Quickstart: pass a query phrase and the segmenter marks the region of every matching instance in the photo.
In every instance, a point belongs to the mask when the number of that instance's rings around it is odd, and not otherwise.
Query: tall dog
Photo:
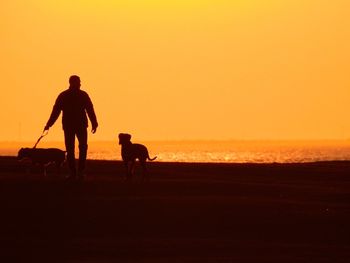
[[[126,167],[126,179],[127,181],[131,180],[133,173],[134,175],[135,163],[136,159],[138,159],[142,167],[142,181],[146,180],[145,179],[149,180],[149,178],[146,167],[146,161],[148,160],[152,161],[156,159],[158,157],[150,158],[148,152],[147,147],[141,144],[133,144],[131,141],[131,135],[129,134],[120,133],[118,137],[119,137],[119,145],[121,145],[121,152],[122,158]]]
[[[46,175],[46,171],[47,167],[51,164],[55,164],[57,169],[58,174],[60,172],[60,168],[65,160],[65,151],[59,150],[61,149],[51,148],[46,149],[38,148],[21,148],[18,153],[17,159],[20,161],[24,161],[26,160],[30,161],[32,165],[39,165],[43,167],[44,169],[44,175]]]

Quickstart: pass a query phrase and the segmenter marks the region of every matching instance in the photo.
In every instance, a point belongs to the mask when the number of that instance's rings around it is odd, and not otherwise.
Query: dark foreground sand
[[[331,162],[307,164],[211,164],[153,163],[149,165],[152,176],[151,182],[147,184],[136,182],[129,184],[122,182],[123,166],[120,162],[88,161],[88,178],[83,183],[68,183],[51,171],[45,179],[36,168],[26,174],[24,166],[18,165],[14,158],[3,156],[0,160],[0,262],[27,262],[31,261],[42,262],[230,262],[294,262],[350,262],[350,162]]]

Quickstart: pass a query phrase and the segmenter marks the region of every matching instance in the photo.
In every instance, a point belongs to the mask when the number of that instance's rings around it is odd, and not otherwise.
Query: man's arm
[[[95,133],[98,126],[98,124],[96,116],[92,102],[87,93],[86,96],[86,111],[91,122],[92,126],[92,133]]]
[[[54,105],[49,119],[44,129],[45,130],[49,130],[49,129],[55,122],[59,116],[61,112],[62,108],[61,97],[60,95],[56,100],[55,104]]]

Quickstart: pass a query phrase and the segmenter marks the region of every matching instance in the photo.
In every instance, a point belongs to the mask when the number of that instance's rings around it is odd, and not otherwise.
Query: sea
[[[350,160],[350,140],[334,140],[312,141],[251,141],[232,140],[228,141],[142,141],[136,143],[141,143],[147,146],[151,158],[157,156],[156,161],[162,162],[217,163],[300,163],[326,161],[345,161]],[[121,148],[116,141],[89,141],[88,159],[101,160],[121,160]],[[33,142],[0,142],[0,156],[16,156],[20,148],[25,147],[33,147]],[[42,141],[38,147],[43,148],[57,148],[64,150],[64,142],[58,142]]]

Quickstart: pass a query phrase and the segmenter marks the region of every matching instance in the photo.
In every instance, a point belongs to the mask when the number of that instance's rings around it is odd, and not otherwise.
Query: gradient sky
[[[100,127],[95,135],[89,137],[94,140],[116,140],[118,132],[128,132],[138,139],[306,139],[350,139],[350,1],[346,0],[181,0],[176,1],[134,0],[129,1],[85,0],[62,0],[58,1],[38,0],[2,0],[0,4],[0,65],[1,75],[0,119],[1,125],[0,140],[24,140],[35,141],[40,134],[48,118],[57,95],[68,87],[68,77],[73,74],[80,75],[82,82],[82,89],[88,92],[94,104]],[[63,140],[60,118],[49,132],[48,140]]]

